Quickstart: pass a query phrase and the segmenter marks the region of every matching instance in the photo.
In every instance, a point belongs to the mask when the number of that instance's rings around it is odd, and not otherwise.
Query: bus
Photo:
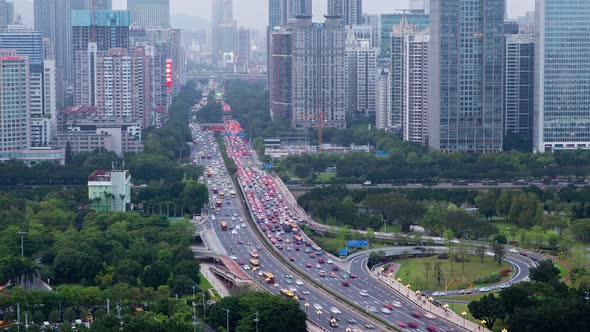
[[[270,280],[274,279],[274,274],[270,272],[262,272],[262,275],[267,279],[272,279]]]
[[[236,196],[236,192],[233,190],[232,190],[229,192],[230,196],[230,197],[235,198]]]
[[[249,260],[251,265],[254,266],[259,266],[259,261],[256,259],[253,258]]]
[[[317,246],[319,245],[314,244],[313,243],[312,248],[316,255],[322,255],[322,251],[321,247]]]
[[[228,222],[222,221],[221,220],[220,225],[222,231],[227,231],[228,228],[227,223]]]

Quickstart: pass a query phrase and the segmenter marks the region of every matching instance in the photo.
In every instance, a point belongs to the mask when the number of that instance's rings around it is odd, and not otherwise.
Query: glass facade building
[[[141,27],[161,27],[166,28],[170,27],[170,11],[169,0],[128,0],[127,7],[130,13],[131,23],[132,26]]]
[[[533,149],[539,152],[566,149],[590,148],[590,1],[572,0],[536,0],[535,41],[536,46],[535,57],[535,89],[533,141]]]
[[[380,39],[381,57],[389,57],[389,53],[391,48],[391,34],[395,25],[401,25],[402,19],[406,19],[408,24],[415,25],[422,30],[428,28],[430,21],[429,15],[422,12],[411,11],[400,11],[390,14],[382,14],[380,18],[380,31],[381,35]]]
[[[432,0],[430,4],[431,38],[429,53],[429,110],[428,119],[429,145],[444,152],[462,151],[483,153],[500,151],[502,147],[503,79],[503,51],[504,47],[503,24],[505,9],[505,0]]]
[[[505,115],[504,126],[505,134],[519,134],[519,136],[527,139],[527,142],[532,143],[534,87],[534,36],[531,34],[506,34],[505,65]]]

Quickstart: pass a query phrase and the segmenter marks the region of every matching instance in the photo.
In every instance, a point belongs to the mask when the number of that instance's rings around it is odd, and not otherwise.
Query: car
[[[446,294],[446,292],[444,292],[436,291],[431,294],[434,297],[441,296],[445,296]]]
[[[371,324],[364,324],[364,327],[367,329],[371,329],[369,330],[376,329],[374,328],[376,327]]]
[[[410,321],[409,323],[408,321],[408,325],[411,327],[416,328],[420,325],[418,322],[414,321]]]
[[[312,264],[310,263],[306,263],[305,265],[307,268],[311,268],[312,266]]]
[[[399,321],[395,323],[397,324],[395,325],[397,325],[402,328],[407,328],[408,325],[406,323]]]
[[[287,252],[288,251],[292,251],[293,249],[290,247],[286,247]]]
[[[245,261],[244,263],[244,260],[239,260],[238,263],[238,265],[244,265]]]
[[[437,331],[440,329],[437,326],[431,325],[427,327],[427,330],[430,331]]]
[[[435,316],[431,313],[428,312],[424,314],[424,318],[425,317],[429,319],[435,319]]]
[[[327,264],[333,264],[334,262],[332,260],[328,259],[327,262]]]
[[[300,246],[296,246],[295,249],[295,251],[300,251],[301,249],[301,247]]]
[[[286,277],[284,278],[291,279],[294,277],[292,275],[288,274],[284,276]]]
[[[311,293],[309,291],[305,290],[304,290],[300,292],[303,294],[308,295]]]
[[[296,285],[303,286],[303,282],[300,280],[296,280],[295,283]]]
[[[293,257],[289,257],[289,261],[295,261],[295,258]]]
[[[365,290],[361,290],[359,293],[359,295],[365,297],[369,296],[367,291]]]
[[[343,286],[347,287],[351,284],[347,281],[343,281],[342,283],[342,287]]]
[[[242,267],[246,270],[250,270],[250,266],[249,265],[245,265]]]
[[[351,324],[355,324],[357,321],[355,319],[349,318],[348,317],[347,322]]]
[[[293,284],[293,283],[292,279],[285,279],[285,283],[288,284]]]
[[[237,235],[237,231],[234,229],[231,231],[232,235]]]
[[[334,278],[338,278],[337,277],[336,273],[332,272],[330,273],[330,277]]]
[[[350,277],[352,279],[356,279],[357,277],[358,276],[354,274],[350,274],[349,278]]]
[[[318,269],[322,268],[321,267],[321,265],[317,264],[314,266]]]
[[[412,311],[412,316],[416,317],[417,318],[422,318],[423,316],[423,314],[419,312],[415,311],[413,313]]]
[[[500,287],[501,289],[505,289],[510,287],[510,285],[505,283],[503,284],[501,284]]]
[[[315,258],[316,257],[315,253],[312,253],[308,256],[311,258]]]
[[[326,262],[325,261],[323,258],[319,258],[318,261],[318,263],[322,264]]]
[[[336,265],[332,265],[332,270],[335,271],[339,271],[339,267]]]
[[[238,260],[237,256],[233,255],[232,255],[229,257],[233,260]]]
[[[392,306],[396,308],[401,308],[402,306],[401,302],[399,301],[392,301]]]
[[[376,307],[372,306],[367,306],[366,309],[371,312],[375,313],[379,311],[378,310]]]
[[[323,308],[319,303],[318,305],[317,303],[313,305],[314,309],[317,310],[323,310]]]
[[[307,248],[303,251],[306,253],[310,253],[312,250],[309,248]]]
[[[341,273],[341,277],[344,279],[348,279],[349,277],[350,276],[346,273],[343,273],[342,275]]]
[[[241,227],[244,228],[246,228],[246,224],[245,223],[241,223]],[[240,217],[240,219],[241,219],[241,218]]]
[[[321,277],[325,277],[326,276],[326,272],[323,270],[322,269],[319,273],[319,274]]]
[[[479,292],[487,292],[491,291],[491,288],[487,287],[481,287],[483,288],[479,288],[478,291]]]
[[[388,310],[392,310],[395,308],[393,306],[389,304],[385,304],[384,307],[385,308],[390,309]]]
[[[385,308],[381,308],[381,312],[385,314],[390,314],[391,312],[391,310],[387,308],[383,307]]]

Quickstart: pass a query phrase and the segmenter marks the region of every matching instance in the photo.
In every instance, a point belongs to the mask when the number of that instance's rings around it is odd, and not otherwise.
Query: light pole
[[[203,305],[203,314],[204,318],[206,316],[205,303],[205,294],[203,291],[202,295]]]
[[[305,303],[304,306],[306,311],[306,315],[308,313],[308,309],[310,305],[309,303]]]
[[[258,324],[260,320],[258,317],[259,313],[257,311],[255,314],[256,316],[254,320],[254,321],[256,325],[256,332],[258,332]]]
[[[24,235],[28,232],[22,231],[20,231],[17,233],[21,235],[21,257],[24,257]]]
[[[222,308],[222,310],[226,311],[226,324],[227,332],[229,332],[230,331],[229,326],[229,316],[230,310]]]
[[[320,315],[322,314],[322,310],[317,310],[316,312],[318,316],[318,322],[320,319]]]
[[[463,317],[463,327],[465,327],[466,321],[467,312],[466,311],[462,311],[464,312],[461,312],[461,314]]]
[[[485,326],[487,322],[485,319],[483,319],[480,321],[483,326]]]
[[[336,326],[336,322],[337,322],[335,318],[333,318],[330,320],[330,324],[332,328],[332,330],[333,332]]]
[[[506,329],[502,329],[501,332],[508,332],[508,330]]]
[[[192,300],[194,304],[195,298],[195,294],[196,286],[194,285],[187,285],[187,286],[192,288]]]

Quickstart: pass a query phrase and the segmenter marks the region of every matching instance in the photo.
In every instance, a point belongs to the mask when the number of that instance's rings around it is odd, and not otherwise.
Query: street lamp
[[[196,286],[194,285],[187,285],[187,286],[192,288],[192,300],[194,304],[195,298],[195,294]]]
[[[481,324],[485,326],[485,324],[488,322],[484,319],[483,319],[479,322],[481,322]]]
[[[401,282],[402,280],[402,279],[398,277],[397,280],[397,282]]]
[[[467,313],[468,312],[465,311],[461,312],[461,314],[463,317],[463,327],[465,327]]]
[[[508,332],[508,330],[506,329],[502,329],[501,332]]]
[[[305,303],[304,306],[306,311],[306,315],[308,313],[308,309],[310,305],[309,303]]]
[[[226,324],[227,332],[229,332],[230,331],[229,326],[229,316],[230,310],[223,308],[221,309],[225,311],[226,311]]]
[[[330,321],[332,328],[332,330],[333,332],[336,325],[336,319],[334,318],[333,317]]]
[[[322,315],[322,310],[319,310],[319,308],[316,312],[318,316],[318,322],[320,318],[321,313]]]
[[[434,300],[433,297],[429,296],[428,299],[428,300],[430,304],[430,311],[432,311],[432,301]]]

